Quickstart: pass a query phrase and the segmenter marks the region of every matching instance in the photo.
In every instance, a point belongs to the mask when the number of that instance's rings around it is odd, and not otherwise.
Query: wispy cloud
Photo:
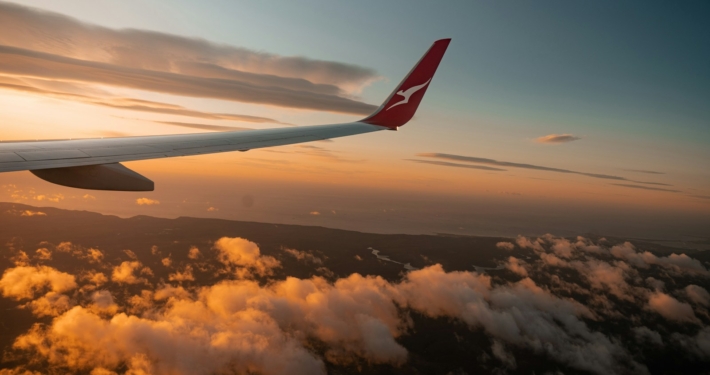
[[[345,158],[341,156],[339,152],[328,149],[323,147],[312,145],[298,145],[293,147],[297,150],[293,153],[301,154],[325,160],[333,162],[357,162],[363,160],[358,160]]]
[[[650,185],[663,186],[674,186],[671,184],[655,182],[639,181],[634,181],[634,182],[642,184]]]
[[[276,86],[256,86],[246,82],[216,78],[192,76],[176,73],[155,71],[128,67],[107,63],[82,60],[8,46],[0,46],[0,74],[108,85],[186,96],[210,98],[287,107],[357,114],[368,114],[375,110],[375,106],[339,96],[294,90]]]
[[[416,156],[438,159],[437,161],[413,159],[406,159],[414,162],[428,164],[452,167],[498,171],[506,171],[506,169],[494,168],[499,167],[517,168],[569,174],[581,175],[594,178],[608,180],[625,181],[637,184],[664,186],[674,186],[670,184],[657,182],[637,181],[620,176],[601,174],[582,172],[571,170],[521,163],[501,161],[485,158],[458,155],[442,153],[420,153]],[[622,184],[613,184],[619,186],[634,187],[642,189],[671,192],[680,192],[679,190],[649,187],[640,185]],[[475,164],[464,164],[440,160],[448,160]],[[476,164],[491,165],[495,167],[489,167]]]
[[[506,171],[506,169],[483,166],[455,163],[440,161],[435,161],[412,159],[407,159],[405,160],[418,163],[445,166],[462,168],[483,170],[492,171]]]
[[[379,78],[373,70],[349,64],[298,57],[287,57],[225,45],[219,45],[203,40],[156,32],[132,29],[116,30],[89,24],[59,14],[7,3],[0,3],[0,74],[21,77],[31,77],[62,81],[125,87],[187,96],[212,98],[280,106],[356,114],[366,114],[374,110],[375,106],[351,99],[352,95],[371,82]]]
[[[575,136],[571,134],[552,134],[536,138],[536,142],[541,143],[554,144],[566,143],[582,139],[581,137]]]
[[[613,183],[612,185],[625,187],[639,189],[657,191],[661,191],[678,193],[682,191],[678,190],[672,189],[659,188],[630,184]]]
[[[121,97],[103,97],[80,94],[69,92],[55,91],[49,90],[29,84],[23,79],[14,79],[6,77],[0,77],[0,88],[48,96],[90,104],[120,109],[143,112],[157,113],[215,120],[226,120],[259,123],[275,123],[279,124],[290,125],[274,119],[262,117],[246,115],[225,113],[215,113],[193,110],[177,105],[159,102],[138,99]],[[80,86],[73,85],[75,89],[79,89]]]
[[[561,173],[582,175],[595,178],[614,180],[627,181],[627,179],[623,177],[610,175],[590,173],[581,172],[564,169],[548,167],[530,164],[500,161],[485,158],[465,156],[442,153],[420,153],[416,156],[448,160],[498,166],[502,167],[506,167],[527,169],[545,171]]]
[[[665,172],[654,171],[648,170],[630,169],[624,169],[624,171],[639,173],[649,174],[653,174],[660,175],[665,174]]]

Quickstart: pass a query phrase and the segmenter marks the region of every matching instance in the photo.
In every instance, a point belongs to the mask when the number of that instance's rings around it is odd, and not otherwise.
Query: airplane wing
[[[0,142],[0,172],[28,170],[42,179],[60,185],[84,189],[126,191],[151,191],[155,188],[152,181],[120,164],[121,162],[255,149],[321,140],[386,130],[396,130],[412,118],[448,46],[450,39],[443,39],[435,42],[383,104],[373,114],[362,120],[352,123],[213,133],[190,134],[90,139],[10,142]]]

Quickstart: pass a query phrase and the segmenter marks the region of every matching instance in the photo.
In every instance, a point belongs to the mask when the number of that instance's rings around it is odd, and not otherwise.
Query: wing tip
[[[448,47],[452,38],[444,38],[435,41],[400,84],[395,89],[380,107],[373,114],[362,120],[360,122],[392,128],[396,128],[405,124],[413,117]]]

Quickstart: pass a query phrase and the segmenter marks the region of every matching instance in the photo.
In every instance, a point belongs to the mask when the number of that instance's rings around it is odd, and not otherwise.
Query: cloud
[[[194,246],[191,246],[188,252],[188,258],[194,260],[198,259],[202,254],[198,248]]]
[[[506,171],[506,169],[496,168],[484,166],[472,165],[456,163],[437,161],[422,160],[414,159],[405,159],[405,160],[418,163],[425,164],[454,167],[462,168],[483,170],[490,171]],[[424,156],[426,155],[418,154],[418,156]]]
[[[597,373],[616,372],[616,361],[612,352],[625,356],[625,350],[602,334],[592,331],[578,318],[591,316],[590,312],[580,304],[553,296],[527,278],[511,285],[492,287],[490,278],[472,273],[456,272],[444,273],[440,266],[434,266],[408,273],[402,291],[406,296],[408,305],[430,317],[455,317],[474,327],[481,327],[493,338],[511,344],[530,348],[548,355],[575,368]]]
[[[417,335],[419,321],[425,318],[466,324],[475,335],[486,335],[482,354],[490,357],[489,369],[502,366],[512,370],[522,366],[520,352],[560,364],[569,370],[599,374],[622,373],[649,373],[637,360],[645,360],[649,344],[662,351],[665,343],[672,343],[701,358],[710,358],[710,350],[706,350],[710,331],[704,328],[707,291],[700,286],[710,275],[694,260],[684,255],[657,256],[638,249],[631,244],[585,238],[561,238],[549,234],[535,238],[519,236],[515,241],[521,254],[516,258],[500,252],[498,269],[487,274],[468,271],[447,271],[439,264],[404,273],[396,280],[359,275],[300,278],[273,273],[281,265],[275,258],[263,255],[257,244],[246,239],[225,237],[215,241],[212,250],[197,254],[205,265],[211,261],[222,271],[200,286],[186,288],[175,284],[193,280],[178,275],[192,274],[194,263],[179,268],[156,287],[118,284],[116,293],[92,289],[81,298],[50,301],[49,293],[32,301],[51,302],[55,319],[44,325],[38,325],[15,340],[14,349],[66,372],[88,372],[95,368],[122,372],[139,371],[160,374],[210,373],[237,372],[272,373],[324,373],[329,366],[356,366],[360,363],[399,365],[409,360],[407,335]],[[314,254],[282,247],[285,253],[307,263]],[[131,269],[120,274],[136,276],[142,266],[125,261],[115,268]],[[680,334],[674,328],[677,323],[692,322]],[[95,276],[86,275],[79,279],[85,283]],[[698,305],[695,312],[686,299]],[[607,329],[608,324],[626,329]],[[66,245],[68,253],[78,246]],[[187,254],[199,253],[195,246]]]
[[[73,307],[74,305],[70,298],[63,294],[52,292],[48,292],[43,296],[29,302],[26,307],[30,309],[34,315],[38,317],[53,316],[58,316]]]
[[[525,267],[525,262],[521,261],[521,260],[511,256],[505,264],[505,268],[518,275],[523,277],[527,277],[528,275],[527,269]]]
[[[40,248],[35,251],[35,256],[37,259],[44,260],[51,260],[52,256],[52,252],[46,248]]]
[[[136,274],[142,266],[141,262],[137,261],[123,261],[120,265],[113,268],[111,279],[113,282],[118,283],[133,284],[144,283],[148,280],[136,276]]]
[[[522,236],[518,238],[517,243],[522,249],[532,249],[539,260],[524,267],[529,271],[551,273],[543,267],[564,268],[575,271],[588,285],[585,290],[576,285],[558,280],[559,287],[570,292],[589,294],[590,289],[596,293],[606,293],[621,301],[640,303],[647,300],[651,294],[658,292],[656,284],[663,284],[662,281],[651,278],[646,279],[654,289],[649,291],[645,286],[633,285],[644,279],[639,277],[639,270],[650,270],[652,266],[661,267],[663,274],[679,277],[710,277],[710,274],[700,262],[683,254],[674,254],[664,257],[655,255],[647,251],[639,251],[629,242],[603,247],[604,239],[596,243],[582,237],[577,237],[576,241],[557,237],[548,234],[533,240]],[[615,314],[610,301],[605,297],[597,297],[593,304],[601,305],[603,314],[610,315]],[[654,306],[661,306],[660,302]]]
[[[117,313],[119,309],[118,303],[117,305],[111,293],[107,290],[101,290],[93,293],[91,296],[92,305],[91,303],[90,308],[94,313],[105,314],[111,316]]]
[[[311,211],[309,214],[313,216],[318,216],[322,214],[318,211]]]
[[[612,185],[630,188],[646,190],[654,191],[658,191],[671,192],[677,193],[681,192],[680,190],[672,189],[658,188],[645,186],[630,184],[622,184],[614,183],[610,185]]]
[[[3,2],[0,6],[0,59],[0,74],[124,87],[188,96],[213,98],[271,105],[367,115],[374,110],[375,106],[347,98],[379,77],[370,69],[348,64],[297,57],[286,57],[169,34],[133,29],[116,30],[89,24],[58,14]]]
[[[671,184],[655,182],[637,181],[633,181],[636,183],[651,185],[664,186],[674,186]]]
[[[667,319],[683,322],[699,322],[694,313],[692,308],[689,304],[681,302],[669,295],[662,292],[655,292],[649,297],[648,304],[648,308],[658,313]]]
[[[579,172],[570,170],[520,163],[500,161],[477,157],[473,157],[441,153],[419,153],[417,156],[450,160],[498,166],[505,167],[519,168],[535,170],[546,171],[561,173],[582,175],[595,178],[618,180],[627,180],[626,178],[617,176]]]
[[[706,306],[710,306],[710,294],[705,288],[695,285],[687,285],[684,290],[686,295],[690,300],[699,305]]]
[[[92,284],[99,286],[104,284],[108,282],[108,277],[107,279],[106,275],[101,272],[95,271],[89,271],[89,272],[85,274],[82,278],[83,280],[87,281]]]
[[[522,236],[518,236],[517,240],[516,238],[516,243],[522,248],[528,248],[536,251],[537,252],[544,252],[544,248],[542,246],[543,240],[539,238],[536,240],[532,240],[526,237]]]
[[[60,14],[3,2],[0,12],[2,30],[0,37],[1,44],[32,49],[50,53],[63,53],[76,59],[110,62],[128,66],[154,70],[179,70],[178,64],[194,64],[188,69],[209,71],[205,76],[210,76],[233,73],[223,70],[216,72],[213,63],[227,68],[257,73],[252,79],[264,78],[267,85],[276,85],[275,80],[281,77],[297,78],[292,83],[296,89],[311,86],[308,81],[328,85],[362,85],[378,78],[372,70],[348,64],[297,57],[287,57],[230,46],[211,43],[204,40],[144,30],[128,29],[116,30],[82,22]],[[333,90],[332,88],[316,85],[313,90]],[[268,75],[263,78],[259,73]]]
[[[571,134],[551,134],[536,138],[536,142],[540,143],[551,144],[555,144],[566,143],[582,139],[578,137]]]
[[[690,257],[685,254],[672,254],[666,257],[659,257],[647,251],[637,252],[635,246],[628,241],[622,244],[614,246],[610,249],[610,254],[617,258],[623,259],[635,266],[641,268],[647,268],[651,265],[658,265],[668,269],[668,270],[678,274],[686,273],[710,276],[710,272],[697,260]]]
[[[634,326],[633,330],[636,340],[642,342],[650,342],[656,345],[661,346],[663,345],[663,340],[660,334],[656,331],[652,330],[645,326],[635,327]]]
[[[17,300],[32,299],[24,307],[30,309],[36,317],[57,316],[70,309],[73,304],[69,297],[62,294],[77,288],[76,278],[70,274],[62,272],[50,267],[42,266],[35,267],[25,266],[6,269],[0,281],[0,290],[3,296]]]
[[[27,217],[38,216],[47,216],[46,212],[27,210],[7,210],[6,213],[17,216],[23,216]]]
[[[689,336],[678,333],[674,333],[672,336],[675,342],[677,343],[686,350],[694,355],[704,361],[710,360],[710,327],[704,327],[694,336]]]
[[[33,199],[40,201],[45,201],[45,200],[53,202],[58,202],[64,199],[64,196],[61,194],[47,194],[49,195],[39,194],[41,195],[34,196]]]
[[[297,249],[284,248],[283,251],[287,254],[293,257],[298,260],[306,263],[319,264],[323,263],[322,259],[308,252],[296,250]]]
[[[103,260],[104,256],[103,252],[101,250],[93,248],[89,248],[86,253],[87,254],[83,257],[86,259],[91,263],[99,263]]]
[[[169,281],[176,281],[180,282],[185,281],[192,281],[196,280],[193,274],[193,269],[191,265],[186,265],[182,271],[178,271],[174,273],[169,274],[169,278],[168,276]]]
[[[137,255],[133,251],[128,249],[124,249],[123,252],[127,256],[131,259],[137,259]]]
[[[252,274],[263,276],[272,275],[273,269],[281,266],[279,261],[270,256],[262,256],[259,248],[255,243],[242,238],[235,238],[223,237],[216,241],[213,247],[218,253],[217,259],[223,264],[229,267],[230,270],[235,272],[241,278],[248,277]]]
[[[501,167],[506,167],[545,171],[560,173],[581,175],[589,177],[608,180],[627,181],[637,183],[671,186],[663,183],[633,181],[624,177],[611,175],[581,172],[571,170],[521,163],[509,162],[477,157],[465,156],[442,153],[420,153],[416,156],[463,162],[490,165]],[[409,160],[421,163],[467,168],[494,170],[501,171],[505,171],[505,169],[497,169],[493,168],[489,169],[483,166],[437,161],[416,160]],[[672,192],[680,192],[676,190],[646,187],[636,185],[616,184],[611,185],[644,188],[650,190],[654,190]]]
[[[147,198],[139,198],[137,199],[136,200],[136,204],[139,205],[149,205],[147,206],[154,205],[159,205],[160,203],[160,201]]]
[[[496,245],[497,248],[503,250],[512,251],[514,248],[514,244],[513,244],[509,242],[500,242],[496,243]]]
[[[307,144],[309,145],[297,145],[292,147],[291,153],[301,154],[331,162],[360,162],[363,160],[348,159],[341,156],[339,152],[327,149],[323,147]]]
[[[197,371],[205,374],[227,369],[239,373],[246,373],[257,369],[265,375],[282,373],[305,374],[324,373],[323,364],[292,338],[286,336],[266,314],[252,310],[237,312],[231,316],[222,316],[199,304],[187,301],[159,316],[157,321],[119,313],[110,320],[104,320],[83,307],[75,307],[54,321],[53,326],[62,329],[44,330],[38,327],[16,340],[15,347],[19,349],[33,349],[47,358],[50,364],[63,365],[75,370],[90,370],[97,367],[115,369],[125,363],[128,373],[188,374]]]
[[[46,291],[59,294],[69,291],[77,287],[76,279],[73,275],[59,271],[53,268],[45,266],[39,266],[35,267],[27,266],[22,266],[5,270],[0,281],[0,290],[3,296],[13,298],[17,300],[34,298],[37,293],[43,293]]]
[[[665,174],[665,172],[654,171],[650,170],[631,169],[623,169],[626,171],[640,173],[649,174],[653,174],[658,175]]]
[[[106,96],[92,96],[84,93],[80,94],[49,90],[30,85],[27,79],[14,80],[18,83],[7,83],[8,77],[0,77],[0,88],[54,97],[61,99],[78,101],[83,103],[119,109],[126,110],[182,116],[214,120],[226,120],[256,123],[273,123],[287,125],[292,125],[270,118],[237,114],[208,112],[193,110],[177,105],[167,103],[122,97]],[[113,137],[120,136],[125,136],[127,135],[119,132],[101,132],[105,136]],[[39,80],[29,80],[36,84]]]

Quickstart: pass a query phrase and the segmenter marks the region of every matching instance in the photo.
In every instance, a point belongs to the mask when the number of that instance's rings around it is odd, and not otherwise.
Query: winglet
[[[452,39],[442,39],[435,42],[398,86],[378,109],[370,116],[360,121],[365,123],[387,127],[393,130],[405,124],[412,118],[418,107],[451,40]]]

